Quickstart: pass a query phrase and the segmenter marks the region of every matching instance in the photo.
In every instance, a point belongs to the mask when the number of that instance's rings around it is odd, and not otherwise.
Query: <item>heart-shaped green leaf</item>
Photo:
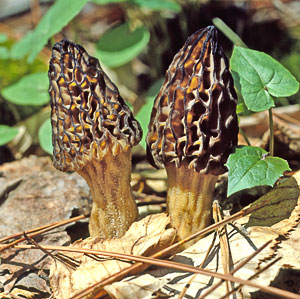
[[[249,110],[254,111],[262,111],[267,110],[275,106],[274,101],[272,97],[279,97],[290,96],[296,93],[299,88],[299,83],[289,71],[273,58],[265,53],[236,46],[233,51],[231,59],[231,68],[235,73],[235,84],[240,85],[240,89],[246,105]]]
[[[14,139],[14,138],[18,133],[18,128],[8,127],[10,126],[4,125],[0,125],[0,146],[7,144],[9,142]]]
[[[35,106],[47,104],[50,99],[48,92],[48,88],[49,82],[48,78],[47,73],[34,73],[24,77],[16,83],[5,88],[1,92],[3,96],[6,100],[19,105],[31,105]]]
[[[41,126],[39,129],[38,134],[39,142],[43,150],[51,155],[52,155],[53,151],[52,140],[52,132],[51,123],[50,119],[47,119]]]
[[[131,30],[128,23],[124,23],[108,31],[102,36],[97,45],[96,51],[96,55],[100,60],[104,64],[109,67],[117,67],[126,64],[138,55],[139,55],[148,43],[150,38],[150,34],[147,28],[143,26],[139,27],[134,30]]]
[[[283,159],[276,157],[266,156],[269,154],[264,149],[250,146],[245,146],[236,148],[234,153],[229,156],[226,166],[229,170],[228,177],[228,188],[227,195],[229,196],[241,190],[258,186],[262,186],[266,185],[273,186],[276,181],[285,171],[290,170],[288,163]]]

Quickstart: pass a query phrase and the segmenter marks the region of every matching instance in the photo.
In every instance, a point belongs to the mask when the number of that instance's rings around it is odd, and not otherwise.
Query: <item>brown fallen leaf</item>
[[[290,217],[292,212],[297,205],[299,194],[299,189],[298,184],[296,179],[293,175],[292,177],[282,179],[273,189],[255,201],[252,205],[258,204],[264,200],[269,199],[269,201],[267,205],[260,209],[251,213],[249,216],[243,218],[243,219],[239,222],[247,227],[254,226],[266,226],[268,227],[276,224]]]
[[[266,223],[260,222],[260,226],[246,226],[251,217],[245,217],[235,221],[233,226],[227,225],[229,244],[233,263],[233,267],[235,267],[268,241],[272,241],[269,245],[238,270],[234,275],[246,279],[250,277],[279,257],[283,257],[269,268],[262,272],[254,281],[259,284],[268,286],[285,269],[300,269],[300,256],[299,252],[300,244],[300,227],[299,223],[300,217],[300,199],[299,195],[300,171],[290,179],[283,181],[265,196],[271,196],[270,200],[274,199],[275,204],[271,201],[270,205],[264,210],[269,209],[269,215],[273,215],[270,210],[282,200],[289,198],[295,204],[291,214],[291,206],[286,210],[281,205],[282,215],[280,216],[277,208],[275,215],[278,222],[269,227],[267,218]],[[143,275],[136,275],[104,287],[108,293],[116,298],[125,298],[134,291],[135,296],[130,298],[150,298],[155,291],[162,294],[169,298],[177,298],[187,283],[191,282],[184,296],[195,298],[205,293],[212,286],[219,282],[219,279],[198,275],[191,281],[192,274],[170,269],[160,268],[145,271]],[[219,238],[213,233],[199,240],[196,244],[173,257],[175,261],[190,265],[197,266],[202,264],[204,269],[224,273]],[[203,298],[220,298],[227,293],[226,283],[224,283],[207,295]],[[236,294],[236,298],[250,298],[252,293],[258,290],[253,288],[244,286]],[[152,286],[146,291],[143,283],[147,278]],[[217,238],[214,246],[209,248],[215,237]],[[266,298],[260,293],[257,298]],[[231,284],[232,288],[239,284]],[[289,288],[285,284],[282,288]],[[203,262],[208,253],[208,258]],[[295,292],[294,288],[289,290]],[[288,218],[280,221],[284,217]]]
[[[97,238],[89,238],[75,242],[73,246],[79,248],[84,248],[98,250],[131,254],[135,255],[148,256],[172,244],[175,238],[175,230],[171,228],[166,228],[169,223],[169,217],[164,214],[157,214],[148,216],[140,221],[133,223],[128,231],[123,237],[118,239],[104,240]],[[131,262],[105,258],[101,258],[75,253],[74,254],[68,253],[67,255],[80,262],[80,266],[75,271],[71,270],[61,263],[53,261],[50,270],[50,281],[52,290],[55,298],[60,299],[69,298],[91,285],[131,265]]]

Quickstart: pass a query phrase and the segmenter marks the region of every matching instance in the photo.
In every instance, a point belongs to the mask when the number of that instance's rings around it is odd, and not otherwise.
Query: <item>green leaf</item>
[[[5,47],[0,46],[0,59],[8,59],[9,57],[9,52],[7,48]]]
[[[230,155],[226,165],[229,171],[228,176],[228,188],[227,195],[229,196],[241,190],[258,186],[262,186],[266,185],[273,186],[277,179],[282,175],[284,171],[290,170],[287,161],[277,157],[267,156],[267,152],[261,148],[249,146],[245,146],[236,148],[234,153]]]
[[[19,132],[18,128],[11,127],[4,125],[0,125],[0,146],[4,145],[13,140],[18,133]]]
[[[148,91],[145,99],[145,103],[138,112],[135,117],[139,122],[144,133],[141,141],[140,144],[145,150],[146,148],[146,136],[148,131],[148,127],[149,123],[154,100],[160,89],[162,85],[163,81],[163,79],[159,79],[152,85]]]
[[[23,38],[12,46],[10,53],[11,58],[14,59],[19,60],[25,57],[31,50],[34,46],[32,42],[33,31],[29,31]]]
[[[126,64],[134,58],[141,53],[148,43],[150,38],[150,34],[147,28],[143,26],[139,27],[132,31],[129,27],[129,23],[125,23],[106,32],[101,38],[97,44],[96,55],[100,60],[104,64],[109,67],[117,67]]]
[[[233,53],[231,59],[231,68],[237,75],[235,78],[235,82],[240,85],[242,95],[248,109],[252,111],[263,111],[275,106],[274,101],[272,97],[281,97],[290,96],[296,93],[299,88],[299,83],[289,71],[273,58],[265,53],[240,47],[234,47]]]
[[[236,108],[236,112],[237,114],[241,114],[245,112],[246,110],[247,112],[247,109],[244,103],[244,102],[240,103],[239,103]]]
[[[99,5],[104,5],[112,3],[115,3],[126,2],[126,0],[94,0],[90,1],[92,2]]]
[[[27,35],[19,42],[15,44],[12,50],[12,56],[13,58],[17,57],[21,58],[28,54],[28,62],[32,62],[47,43],[50,38],[55,34],[59,32],[65,26],[78,14],[83,7],[89,0],[56,0],[43,17],[35,29]]]
[[[0,33],[0,43],[3,43],[7,41],[8,39],[7,35],[2,33]]]
[[[41,126],[39,129],[38,134],[39,142],[43,150],[51,155],[52,155],[53,151],[52,139],[52,135],[51,120],[49,119],[47,119]]]
[[[22,105],[31,105],[35,106],[39,105],[43,105],[49,102],[50,98],[48,92],[48,87],[49,83],[47,73],[34,73],[24,77],[16,83],[5,88],[1,92],[3,96],[6,100],[15,104]]]
[[[165,10],[169,10],[175,12],[180,12],[181,10],[181,6],[177,3],[173,1],[167,0],[129,0],[129,2],[139,6],[139,7],[149,9],[154,11]]]

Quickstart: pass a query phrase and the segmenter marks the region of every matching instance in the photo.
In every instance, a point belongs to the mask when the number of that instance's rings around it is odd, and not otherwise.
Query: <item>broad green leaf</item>
[[[43,105],[49,102],[50,98],[48,92],[48,87],[49,83],[47,73],[34,73],[24,77],[16,83],[5,88],[1,92],[3,96],[6,100],[19,105],[31,105],[35,106],[39,105]]]
[[[235,82],[240,85],[242,95],[248,109],[252,111],[263,111],[275,106],[274,101],[272,97],[281,97],[290,96],[296,93],[299,88],[299,84],[293,75],[289,71],[273,58],[265,53],[240,47],[234,47],[233,53],[231,59],[231,68],[236,73]]]
[[[0,43],[3,43],[7,41],[8,39],[7,35],[2,33],[0,33]]]
[[[134,4],[137,5],[142,8],[146,8],[152,10],[165,10],[165,9],[176,12],[180,12],[181,8],[181,6],[177,3],[175,1],[169,0],[150,0],[152,1],[146,0],[129,0],[129,2]]]
[[[18,133],[19,130],[17,128],[6,126],[8,125],[0,125],[0,146],[7,144],[9,142],[14,139],[14,138]]]
[[[34,33],[33,31],[29,31],[23,38],[12,46],[10,53],[11,58],[14,59],[18,60],[24,58],[31,50],[34,46],[32,42],[32,37]]]
[[[138,55],[139,55],[149,42],[150,34],[147,28],[143,26],[139,27],[132,31],[129,27],[129,23],[125,23],[106,32],[101,38],[97,44],[96,55],[100,60],[104,64],[109,67],[117,67],[126,64]]]
[[[8,59],[9,57],[9,52],[7,48],[5,47],[0,46],[0,59]]]
[[[12,57],[23,57],[29,53],[28,62],[32,62],[47,43],[52,36],[57,33],[73,19],[80,11],[89,0],[56,0],[43,17],[35,29],[27,35],[19,42],[15,44],[12,50]]]
[[[234,86],[239,93],[241,93],[241,87],[239,78],[239,74],[237,73],[232,69],[231,68],[231,73],[234,80]]]
[[[141,146],[146,149],[146,136],[148,131],[148,127],[149,123],[154,100],[160,89],[162,85],[164,79],[160,79],[155,82],[151,87],[148,92],[146,96],[145,103],[138,112],[135,117],[139,122],[143,131],[143,135],[142,139],[140,143]]]
[[[47,119],[40,127],[38,132],[39,142],[43,150],[51,155],[52,155],[53,151],[52,140],[52,135],[51,120],[49,119]]]
[[[234,153],[229,156],[226,166],[229,170],[228,177],[228,188],[227,195],[229,196],[241,190],[251,188],[257,186],[262,186],[266,185],[273,186],[276,181],[285,171],[290,170],[288,163],[283,159],[276,157],[266,156],[269,154],[264,149],[250,146],[245,146],[236,148]]]
[[[92,0],[92,2],[94,2],[96,4],[100,5],[104,5],[112,3],[115,3],[126,2],[126,0]]]
[[[164,10],[166,9],[171,11],[178,12],[181,10],[181,6],[177,3],[175,1],[169,0],[93,0],[91,1],[99,5],[104,5],[112,3],[128,3],[139,6],[140,8],[144,8],[152,10]]]

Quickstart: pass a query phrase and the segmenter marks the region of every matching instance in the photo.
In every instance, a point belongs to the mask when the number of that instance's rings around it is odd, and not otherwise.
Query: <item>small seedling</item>
[[[270,136],[269,153],[258,147],[247,146],[239,148],[229,157],[227,164],[229,170],[228,189],[227,194],[228,196],[241,190],[257,186],[268,185],[273,186],[277,179],[286,171],[290,170],[288,162],[278,157],[273,157],[274,151],[274,139],[272,109],[275,105],[274,98],[290,96],[298,92],[299,87],[299,83],[289,71],[273,58],[265,53],[236,46],[233,51],[231,59],[231,68],[234,73],[235,84],[239,89],[244,101],[244,103],[248,110],[256,112],[269,110],[269,122]]]

